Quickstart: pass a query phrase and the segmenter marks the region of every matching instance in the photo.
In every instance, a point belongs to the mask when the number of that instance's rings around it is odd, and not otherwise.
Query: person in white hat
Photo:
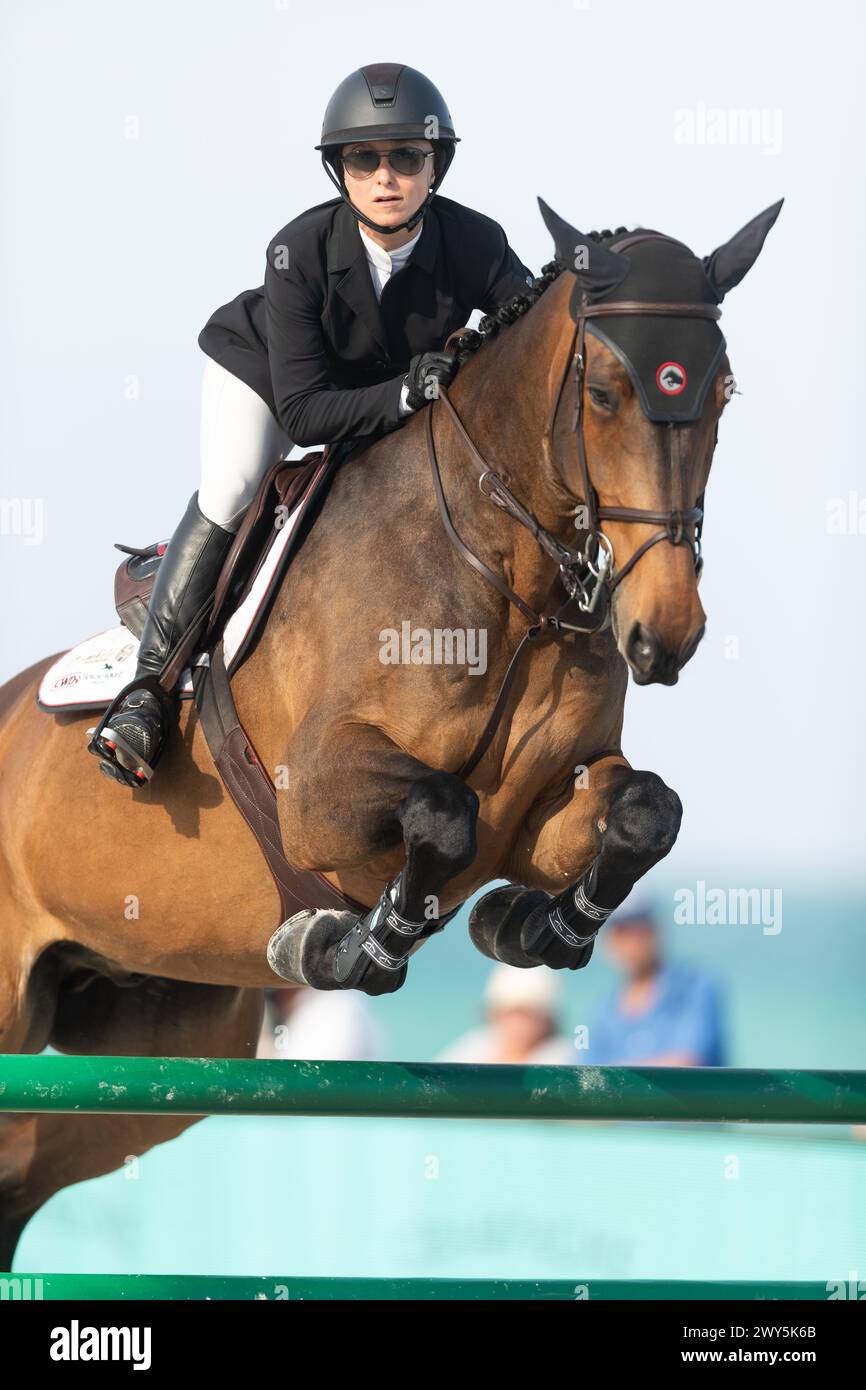
[[[467,1063],[560,1064],[576,1063],[577,1059],[569,1039],[559,1032],[557,1012],[561,994],[560,981],[545,965],[524,970],[500,963],[490,974],[484,992],[485,1022],[462,1036],[440,1053],[436,1060]]]

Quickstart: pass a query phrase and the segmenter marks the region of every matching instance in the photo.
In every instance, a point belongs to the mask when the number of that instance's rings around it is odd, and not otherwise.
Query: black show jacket
[[[273,238],[266,253],[265,286],[245,292],[213,314],[198,338],[202,350],[253,389],[265,401],[293,442],[303,447],[383,434],[402,422],[398,409],[402,379],[414,354],[442,348],[450,332],[465,325],[474,308],[489,313],[532,283],[532,275],[512,250],[501,227],[489,217],[436,194],[424,216],[421,235],[403,269],[388,279],[378,304],[357,221],[340,197],[314,207],[294,219]]]

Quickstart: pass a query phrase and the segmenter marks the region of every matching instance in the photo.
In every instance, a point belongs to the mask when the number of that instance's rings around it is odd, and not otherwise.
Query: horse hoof
[[[493,890],[476,903],[469,917],[469,932],[472,942],[481,953],[493,960],[520,968],[529,968],[543,963],[542,958],[528,953],[521,943],[521,930],[526,919],[536,909],[544,909],[551,900],[550,895],[540,890],[531,890],[515,884]]]
[[[336,955],[341,943],[361,919],[351,912],[325,909],[300,911],[278,927],[268,943],[267,958],[272,970],[283,979],[319,990],[356,989],[373,996],[394,992],[406,981],[407,963],[398,970],[383,970],[365,954],[360,956],[361,964],[345,979],[339,979],[335,967]]]
[[[296,913],[279,926],[268,942],[267,957],[271,969],[284,980],[321,990],[341,988],[333,973],[333,958],[340,942],[358,921],[358,916],[348,911],[313,909]]]
[[[590,962],[595,942],[595,934],[587,944],[580,946],[570,946],[557,935],[550,924],[548,913],[549,901],[545,904],[536,908],[524,919],[520,932],[520,941],[525,951],[535,953],[535,959],[553,969],[567,969],[576,970],[584,968]]]

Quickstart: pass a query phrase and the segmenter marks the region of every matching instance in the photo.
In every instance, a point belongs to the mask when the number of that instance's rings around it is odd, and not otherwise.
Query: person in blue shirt
[[[686,961],[665,960],[651,904],[633,895],[607,922],[602,935],[614,964],[626,979],[589,1024],[589,1046],[578,1055],[583,1063],[595,1065],[725,1066],[727,1051],[721,992],[718,983],[697,965]]]

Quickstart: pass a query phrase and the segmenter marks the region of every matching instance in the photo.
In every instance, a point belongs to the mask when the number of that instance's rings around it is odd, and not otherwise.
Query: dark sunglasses
[[[414,147],[402,147],[380,152],[369,149],[353,151],[341,156],[343,166],[353,177],[363,179],[371,177],[378,169],[382,159],[386,160],[390,167],[395,173],[406,176],[416,175],[420,173],[426,160],[432,156],[432,151],[426,152]]]

